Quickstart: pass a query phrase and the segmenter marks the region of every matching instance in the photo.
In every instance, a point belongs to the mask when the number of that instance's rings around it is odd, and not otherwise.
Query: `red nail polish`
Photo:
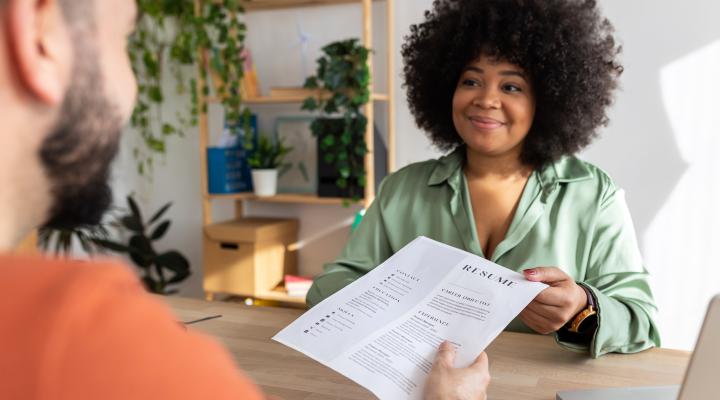
[[[534,275],[538,272],[536,270],[532,269],[527,269],[529,270],[524,270],[524,273],[528,275]]]

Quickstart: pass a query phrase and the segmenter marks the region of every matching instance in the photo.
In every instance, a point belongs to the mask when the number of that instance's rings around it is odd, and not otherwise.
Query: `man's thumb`
[[[448,341],[444,341],[439,347],[438,352],[436,356],[436,363],[448,367],[453,367],[456,352],[455,348]]]
[[[470,368],[474,369],[478,369],[486,371],[488,368],[488,358],[486,353],[482,352],[475,360],[470,366]]]

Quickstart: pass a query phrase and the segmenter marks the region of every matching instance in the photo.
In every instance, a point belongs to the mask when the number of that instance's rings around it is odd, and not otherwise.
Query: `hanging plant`
[[[364,166],[364,157],[368,151],[365,140],[365,134],[367,126],[367,119],[360,110],[370,99],[369,89],[370,75],[367,63],[369,50],[360,44],[359,39],[350,39],[329,44],[322,49],[324,54],[317,61],[317,73],[306,80],[304,87],[310,89],[318,89],[318,95],[307,98],[302,105],[303,110],[320,111],[322,115],[311,124],[312,134],[318,138],[320,150],[324,155],[321,161],[333,167],[337,172],[336,186],[348,197],[358,200],[361,195],[360,190],[352,190],[355,185],[361,189],[366,185],[366,172]],[[339,118],[332,119],[333,114]]]
[[[142,145],[134,148],[133,153],[137,163],[138,172],[142,175],[152,171],[154,156],[166,154],[167,140],[174,136],[182,137],[187,129],[197,125],[199,112],[198,87],[195,77],[198,64],[202,66],[201,70],[204,84],[200,89],[205,97],[210,95],[209,81],[214,81],[215,94],[224,107],[227,120],[238,121],[242,113],[242,101],[240,85],[243,74],[243,59],[241,55],[244,45],[246,28],[239,18],[243,11],[239,0],[203,1],[197,15],[194,0],[137,0],[139,16],[136,31],[129,41],[129,54],[138,82],[138,99],[130,123],[140,134]],[[171,117],[163,113],[163,106],[167,98],[172,98],[175,94],[190,94],[191,101],[187,111],[181,110]],[[173,94],[167,95],[162,84],[167,73],[172,74],[176,83]]]

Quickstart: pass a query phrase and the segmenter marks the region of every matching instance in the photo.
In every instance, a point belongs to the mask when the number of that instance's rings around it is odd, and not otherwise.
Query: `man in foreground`
[[[261,399],[259,389],[239,372],[228,353],[212,340],[181,328],[164,305],[147,295],[129,268],[109,262],[78,262],[13,256],[8,253],[36,226],[68,227],[99,222],[112,198],[108,182],[110,164],[117,151],[121,128],[130,116],[137,88],[127,54],[126,43],[136,20],[136,8],[133,0],[0,0],[0,108],[3,114],[0,141],[0,279],[2,325],[0,330],[0,393],[6,399],[181,399],[202,398],[225,399]],[[454,350],[447,344],[442,346],[427,385],[426,398],[484,398],[489,377],[484,353],[469,369],[453,369]]]

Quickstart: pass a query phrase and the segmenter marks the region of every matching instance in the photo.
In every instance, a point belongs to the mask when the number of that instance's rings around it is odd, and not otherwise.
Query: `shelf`
[[[246,11],[267,10],[298,7],[309,6],[332,5],[341,4],[356,3],[360,4],[363,0],[243,0],[243,6]]]
[[[306,95],[280,96],[265,96],[254,98],[246,98],[242,99],[242,103],[249,105],[281,104],[303,103],[305,99],[311,95],[310,93]],[[370,96],[372,101],[388,101],[388,94],[374,93]],[[220,103],[220,98],[216,97],[208,97],[206,99],[207,103]]]
[[[259,197],[250,192],[242,192],[244,193],[228,194],[208,194],[206,195],[208,199],[221,199],[246,200],[264,202],[287,203],[313,204],[324,205],[342,205],[347,199],[342,198],[320,197],[314,194],[282,193],[278,193],[277,195],[268,197]]]

